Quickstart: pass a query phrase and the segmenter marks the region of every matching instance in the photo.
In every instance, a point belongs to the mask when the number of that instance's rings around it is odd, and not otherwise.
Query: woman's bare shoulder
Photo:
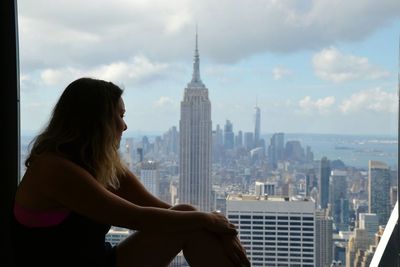
[[[35,172],[37,172],[45,176],[50,175],[59,175],[64,172],[69,171],[88,174],[86,170],[77,164],[65,157],[61,155],[53,153],[45,153],[42,155],[38,156],[32,164],[28,169],[30,169]]]
[[[42,210],[41,209],[57,208],[60,206],[56,202],[48,197],[49,193],[53,190],[56,184],[61,183],[66,173],[71,173],[71,172],[84,174],[85,170],[66,158],[55,154],[47,153],[37,157],[27,169],[18,187],[16,194],[16,201],[25,207]]]

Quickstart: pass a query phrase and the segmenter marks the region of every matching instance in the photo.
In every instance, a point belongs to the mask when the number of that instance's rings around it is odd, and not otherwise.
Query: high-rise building
[[[166,146],[166,152],[169,154],[178,154],[179,142],[179,133],[176,126],[172,126],[168,131],[165,136]]]
[[[331,171],[330,168],[330,161],[325,157],[324,156],[321,160],[320,165],[320,173],[318,187],[319,185],[319,203],[321,207],[321,209],[325,209],[328,207],[329,197],[329,179]]]
[[[258,196],[271,196],[276,195],[276,191],[277,185],[276,183],[267,183],[255,181],[255,195]]]
[[[145,161],[141,163],[140,178],[140,179],[142,183],[146,188],[146,189],[154,195],[158,197],[159,195],[159,185],[160,179],[159,175],[158,164],[154,161]]]
[[[306,173],[306,196],[310,196],[311,195],[311,191],[318,186],[316,174],[314,169],[308,169]]]
[[[358,228],[355,228],[354,235],[350,237],[346,251],[346,267],[350,267],[357,266],[359,265],[354,265],[355,261],[357,261],[357,254],[359,250],[360,250],[364,251],[368,249],[370,244],[369,234],[368,234],[367,230]]]
[[[294,140],[286,142],[285,151],[285,158],[290,161],[300,162],[304,162],[305,160],[305,155],[304,150],[301,145],[300,141]]]
[[[366,229],[370,237],[371,242],[372,244],[375,238],[375,234],[378,232],[379,228],[379,219],[377,215],[373,213],[360,213],[359,218],[359,228],[364,229]]]
[[[277,167],[277,163],[282,160],[284,159],[284,133],[274,133],[270,140],[270,144],[268,148],[268,156],[270,164],[275,168]]]
[[[261,132],[260,126],[261,112],[259,107],[257,105],[254,109],[254,126],[255,124],[254,133],[254,146],[256,147],[260,146],[260,130]]]
[[[191,82],[189,82],[184,92],[184,97],[181,103],[180,126],[180,158],[179,203],[188,203],[193,205],[203,211],[211,211],[211,169],[212,133],[211,110],[211,103],[208,96],[208,90],[200,78],[200,62],[198,50],[198,39],[196,34],[196,43],[193,67],[193,74]]]
[[[383,225],[387,223],[390,215],[390,172],[389,167],[385,163],[377,161],[373,161],[369,160],[368,183],[368,193],[369,213],[373,213],[377,214],[379,219],[379,223]]]
[[[105,241],[110,243],[110,244],[114,246],[118,244],[125,239],[130,235],[131,235],[133,231],[128,229],[115,227],[112,227],[106,235],[105,237]]]
[[[349,202],[347,194],[347,172],[339,170],[333,170],[330,177],[331,191],[331,196],[330,202],[332,205],[332,214],[336,227],[340,230],[347,230],[349,222]]]
[[[243,145],[243,133],[242,131],[238,131],[238,133],[236,137],[235,138],[235,147],[238,148],[242,147]]]
[[[251,150],[254,146],[254,133],[252,132],[245,132],[244,135],[244,145],[247,150]]]
[[[227,149],[233,149],[234,147],[234,141],[233,124],[229,121],[231,120],[226,120],[226,123],[224,127],[224,148]]]
[[[333,245],[332,234],[333,236],[332,218],[328,217],[325,210],[316,210],[316,218],[315,222],[316,226],[316,266],[326,267],[330,267],[333,257],[332,252],[333,254]]]
[[[272,197],[249,195],[228,195],[226,210],[228,219],[237,226],[241,242],[245,248],[252,266],[294,266],[311,267],[315,266],[316,237],[315,228],[315,206],[313,202],[308,200],[295,200],[285,197]]]

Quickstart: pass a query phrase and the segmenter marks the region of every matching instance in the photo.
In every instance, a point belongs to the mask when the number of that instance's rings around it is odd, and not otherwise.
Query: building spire
[[[200,75],[200,59],[198,49],[198,33],[197,24],[196,27],[196,33],[195,46],[195,50],[193,66],[193,70],[192,79],[190,83],[189,82],[189,86],[194,87],[204,87],[204,85],[201,80]]]

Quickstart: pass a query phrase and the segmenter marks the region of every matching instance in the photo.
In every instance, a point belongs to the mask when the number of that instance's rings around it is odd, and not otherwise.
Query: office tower
[[[349,239],[347,248],[346,253],[346,267],[351,267],[355,266],[354,263],[357,259],[357,252],[360,250],[364,251],[367,250],[370,244],[369,239],[369,235],[367,231],[368,230],[363,229],[355,228],[354,235]]]
[[[179,144],[179,133],[176,126],[172,126],[168,131],[165,137],[167,145],[167,153],[170,154],[178,154]]]
[[[199,66],[200,62],[198,50],[197,32],[196,34],[196,44],[193,68],[193,74],[192,79],[185,88],[183,101],[181,101],[180,128],[180,168],[179,191],[179,202],[192,204],[203,211],[210,211],[211,207],[211,183],[210,179],[211,173],[212,130],[211,113],[211,103],[208,96],[208,90],[200,79],[200,70]]]
[[[306,173],[306,196],[310,196],[311,192],[313,188],[318,186],[316,174],[314,169],[308,169]]]
[[[224,151],[223,136],[223,131],[217,123],[216,128],[216,130],[212,131],[212,162],[215,163],[219,163],[224,159],[224,155],[225,149]]]
[[[270,140],[270,144],[268,148],[268,155],[270,164],[275,168],[277,167],[277,163],[285,158],[284,157],[284,133],[274,133]]]
[[[300,142],[296,140],[292,141],[288,141],[286,144],[285,149],[285,158],[290,161],[301,162],[305,161],[305,154]]]
[[[143,148],[137,148],[138,162],[140,162],[138,163],[143,162],[144,158],[144,155]]]
[[[258,196],[272,196],[276,194],[275,192],[277,185],[274,183],[267,183],[255,181],[255,195]]]
[[[379,219],[377,215],[373,213],[360,213],[359,218],[359,228],[367,230],[368,233],[370,237],[370,239],[371,245],[374,241],[375,237],[375,233],[377,233],[379,229]]]
[[[256,104],[256,106],[254,109],[254,126],[255,124],[254,133],[254,147],[256,147],[260,146],[260,124],[261,114],[260,109]]]
[[[327,216],[325,210],[316,210],[316,217],[315,221],[316,227],[316,266],[329,267],[332,261],[333,243],[332,236],[333,234],[332,219]]]
[[[333,255],[334,261],[336,261],[338,267],[340,263],[341,265],[339,266],[345,266],[346,258],[346,244],[343,242],[336,242],[334,244],[333,251]]]
[[[245,132],[244,135],[244,145],[247,150],[251,150],[253,148],[254,144],[254,136],[253,132]]]
[[[294,266],[311,267],[315,266],[315,209],[313,201],[297,200],[293,200],[288,198],[276,197],[267,197],[251,195],[229,195],[227,198],[227,205],[226,210],[228,219],[238,227],[240,241],[244,246],[252,266]]]
[[[318,187],[319,185],[319,204],[321,208],[321,209],[325,209],[328,207],[329,197],[329,179],[331,171],[330,168],[330,161],[325,157],[324,156],[321,160],[320,165],[320,173]]]
[[[374,213],[378,215],[379,220],[379,224],[385,225],[389,219],[390,213],[390,172],[389,168],[385,163],[377,161],[373,161],[369,160],[368,181],[368,195],[369,213]]]
[[[235,139],[235,147],[237,148],[241,148],[243,145],[243,133],[242,131],[238,131],[238,133]]]
[[[147,136],[143,136],[142,139],[142,143],[143,155],[146,155],[150,150],[150,144],[149,140]]]
[[[250,155],[251,159],[253,162],[258,161],[264,159],[265,153],[264,149],[261,147],[257,147],[255,148],[250,150]]]
[[[226,123],[224,127],[224,148],[227,149],[233,149],[234,147],[234,141],[233,124],[228,120],[226,120]]]
[[[149,192],[150,192],[155,196],[159,197],[159,175],[158,164],[154,161],[145,161],[141,163],[140,179],[142,183],[146,188]]]
[[[220,146],[223,146],[223,130],[221,129],[219,124],[217,124],[216,127],[216,144]]]
[[[114,246],[118,244],[125,239],[130,235],[131,235],[132,231],[128,229],[115,227],[112,227],[106,235],[105,237],[105,241],[110,243],[113,247]]]
[[[336,227],[340,230],[347,230],[349,222],[349,202],[347,194],[347,171],[333,170],[330,177],[331,191],[331,197],[330,201],[332,210],[332,214]]]

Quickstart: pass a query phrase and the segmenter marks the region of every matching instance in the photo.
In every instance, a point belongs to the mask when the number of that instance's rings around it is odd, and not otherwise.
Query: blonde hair
[[[38,156],[46,152],[52,152],[64,156],[84,168],[89,172],[102,184],[117,189],[119,186],[118,176],[125,174],[127,170],[121,159],[118,151],[119,145],[119,140],[115,116],[118,116],[118,106],[123,90],[111,82],[96,79],[86,78],[81,78],[70,83],[62,94],[54,108],[51,117],[47,126],[31,143],[31,151],[25,162],[26,167],[30,166]]]

